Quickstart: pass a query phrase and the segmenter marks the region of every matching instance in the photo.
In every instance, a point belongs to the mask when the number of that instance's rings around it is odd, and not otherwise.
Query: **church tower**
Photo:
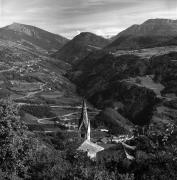
[[[79,146],[77,150],[80,151],[87,152],[88,157],[92,158],[90,159],[95,159],[98,152],[102,151],[103,149],[104,151],[104,148],[95,143],[91,142],[90,133],[91,129],[90,128],[90,120],[88,118],[87,109],[85,100],[83,100],[82,110],[81,112],[81,116],[79,120],[78,129],[80,135],[83,139],[84,140],[82,144]]]
[[[83,100],[82,110],[81,112],[81,116],[79,120],[78,129],[81,137],[85,140],[91,141],[90,140],[90,120],[88,118],[87,108],[85,100]]]

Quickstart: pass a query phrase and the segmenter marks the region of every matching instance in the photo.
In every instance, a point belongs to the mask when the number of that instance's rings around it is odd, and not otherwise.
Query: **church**
[[[91,136],[90,138],[91,132],[90,121],[88,117],[87,108],[85,100],[83,100],[83,104],[82,109],[81,116],[79,120],[78,129],[79,134],[82,139],[83,137],[84,142],[79,146],[78,150],[80,151],[87,152],[87,154],[91,159],[95,159],[96,158],[96,154],[101,151],[105,149],[103,147],[98,145],[98,144],[91,142]]]
[[[79,146],[77,150],[80,151],[87,152],[88,157],[91,159],[95,160],[97,157],[97,155],[104,154],[105,154],[105,152],[109,151],[113,152],[110,154],[109,152],[109,157],[110,155],[114,156],[114,153],[117,157],[118,148],[120,150],[122,147],[123,149],[125,154],[128,160],[134,160],[134,156],[128,153],[130,149],[133,153],[137,147],[128,145],[123,141],[120,141],[120,143],[112,144],[104,144],[100,145],[91,141],[91,130],[90,121],[88,117],[87,108],[85,100],[83,100],[82,110],[80,119],[79,120],[78,128],[79,136],[83,139],[83,143]]]

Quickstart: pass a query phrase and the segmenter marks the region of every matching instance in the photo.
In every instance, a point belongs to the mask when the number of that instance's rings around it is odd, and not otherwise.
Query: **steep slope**
[[[71,68],[70,64],[60,60],[52,58],[47,55],[34,51],[27,46],[17,43],[10,41],[0,39],[0,98],[9,98],[16,103],[19,107],[21,113],[21,117],[31,130],[52,132],[57,131],[62,129],[67,129],[74,130],[77,126],[77,121],[79,117],[82,99],[83,98],[79,97],[76,91],[76,87],[65,75]],[[89,118],[93,118],[98,112],[98,111],[88,104],[89,110]]]
[[[170,123],[177,125],[176,119],[177,117],[177,70],[177,52],[171,52],[166,54],[153,56],[149,59],[133,55],[124,55],[114,56],[101,51],[99,52],[94,52],[88,56],[76,66],[73,69],[73,71],[70,75],[72,79],[78,86],[79,92],[86,97],[91,102],[98,107],[103,110],[102,114],[104,115],[104,109],[108,107],[106,102],[117,103],[122,103],[123,107],[120,114],[135,124],[143,126],[151,123],[157,130],[163,131]],[[117,120],[122,123],[119,116],[113,119],[108,111],[106,114],[106,119],[100,114],[99,122],[109,123],[109,119],[108,116],[110,116],[110,122],[115,122]]]
[[[109,41],[100,36],[95,35],[95,34],[87,32],[83,32],[78,35],[72,40],[66,44],[66,45],[53,55],[55,57],[66,61],[70,63],[75,63],[81,59],[85,57],[91,52],[101,49],[107,45]]]
[[[44,130],[49,130],[53,131],[60,128],[60,126],[64,127],[68,124],[66,122],[63,126],[61,120],[57,125],[53,122],[59,119],[57,118],[65,114],[69,114],[67,122],[70,122],[70,114],[77,109],[75,108],[71,109],[71,108],[79,105],[81,101],[77,94],[75,90],[75,85],[70,82],[65,76],[66,72],[70,69],[70,65],[68,63],[58,60],[52,58],[41,54],[35,51],[33,51],[29,48],[14,42],[2,40],[0,40],[0,98],[9,98],[17,104],[22,112],[22,119],[29,125],[31,130],[38,130],[42,128]],[[72,107],[67,109],[66,107]]]
[[[172,45],[177,45],[176,41],[175,40],[177,36],[177,20],[163,19],[151,19],[146,21],[142,24],[140,25],[134,25],[121,32],[115,37],[113,39],[115,40],[110,44],[109,44],[107,48],[116,50],[117,49],[136,49],[153,47],[157,46]]]
[[[66,90],[65,92],[67,93],[66,87],[68,86],[70,92],[72,91],[70,85],[72,84],[63,76],[70,67],[70,65],[62,61],[56,60],[29,50],[29,49],[24,46],[19,46],[18,44],[6,42],[6,41],[0,42],[0,65],[1,63],[0,73],[2,82],[1,83],[2,86],[1,89],[5,88],[8,89],[15,98],[13,99],[19,99],[15,97],[21,96],[25,98],[19,98],[22,100],[28,99],[28,94],[30,91],[33,92],[36,90],[36,92],[41,89],[48,89],[48,88],[52,90],[60,88],[62,91],[62,86]],[[42,84],[45,84],[45,87],[41,87]]]
[[[49,52],[54,52],[58,49],[62,47],[64,44],[68,42],[68,40],[67,39],[63,37],[46,31],[39,28],[33,26],[16,23],[14,23],[10,25],[2,28],[0,30],[0,39],[5,40],[13,41],[14,42],[18,42],[18,43],[29,47],[34,49],[35,50],[39,50]]]
[[[164,55],[152,57],[150,60],[151,66],[151,70],[154,75],[155,80],[163,84],[165,87],[162,93],[165,94],[172,94],[177,95],[177,52],[171,52],[169,53]]]
[[[102,111],[101,111],[99,115],[96,116],[96,120],[94,122],[97,127],[102,126],[104,126],[110,129],[111,133],[119,134],[123,134],[131,131],[133,127],[133,124],[121,115],[117,110],[112,107],[107,107]]]
[[[86,97],[95,105],[100,108],[104,108],[107,100],[114,102],[121,101],[124,105],[124,111],[123,115],[133,122],[139,124],[147,123],[149,121],[149,117],[151,113],[151,110],[150,106],[155,103],[155,93],[151,90],[132,84],[128,82],[124,82],[124,80],[130,78],[130,77],[135,78],[138,76],[143,76],[147,74],[149,70],[149,62],[136,56],[132,55],[127,55],[116,57],[110,54],[99,54],[95,52],[87,57],[78,65],[74,69],[74,71],[71,76],[73,80],[78,86],[80,93]],[[146,115],[143,120],[142,116],[146,111]]]

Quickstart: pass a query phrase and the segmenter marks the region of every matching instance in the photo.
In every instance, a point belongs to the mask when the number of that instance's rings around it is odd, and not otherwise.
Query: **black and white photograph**
[[[0,0],[0,180],[177,180],[177,0]]]

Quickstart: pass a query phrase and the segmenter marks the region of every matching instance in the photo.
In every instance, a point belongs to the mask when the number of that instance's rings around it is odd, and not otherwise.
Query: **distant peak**
[[[82,32],[78,35],[76,36],[81,37],[86,37],[91,36],[95,36],[97,35],[90,32]]]
[[[14,22],[10,25],[22,25],[20,23]]]
[[[99,38],[106,39],[104,37],[97,35],[91,32],[81,32],[80,34],[74,37],[74,39],[90,39],[91,37],[91,39],[95,38]]]
[[[93,35],[93,33],[89,32],[81,32],[80,35]]]
[[[33,36],[35,32],[35,30],[33,26],[22,24],[15,22],[13,23],[12,24],[5,27],[5,29],[11,30],[17,32],[24,33],[30,36]]]
[[[7,26],[8,27],[22,27],[26,25],[20,23],[14,22],[13,23]]]
[[[15,22],[13,22],[13,23],[5,27],[7,29],[17,30],[18,29],[26,26],[26,25]]]

